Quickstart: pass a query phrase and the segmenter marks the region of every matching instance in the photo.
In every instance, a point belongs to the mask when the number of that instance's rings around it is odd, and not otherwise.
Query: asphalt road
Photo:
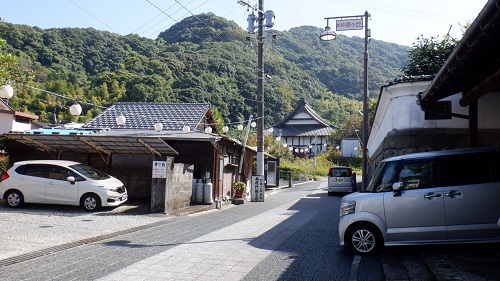
[[[87,214],[75,209],[69,211],[47,212],[52,208],[36,206],[14,211],[19,219],[36,214],[47,221],[40,225],[49,225],[50,218],[74,218],[74,220],[63,220],[57,227],[37,228],[41,232],[53,228],[64,229],[63,223],[68,223],[71,228],[80,229],[86,236],[64,247],[51,246],[49,251],[23,259],[15,263],[0,264],[0,280],[222,280],[453,280],[500,280],[500,244],[490,244],[400,247],[385,248],[379,256],[357,256],[345,251],[338,244],[337,226],[340,196],[326,196],[326,182],[312,182],[269,193],[264,202],[248,202],[244,204],[190,215],[164,217],[128,214],[124,216],[111,212]],[[245,258],[253,262],[251,267],[227,269],[226,275],[219,271],[214,275],[188,274],[186,269],[173,277],[158,277],[160,273],[145,265],[160,257],[172,257],[181,253],[192,258],[203,256],[193,267],[203,267],[208,263],[215,262],[214,271],[221,270],[237,258],[223,254],[232,252],[231,246],[252,253]],[[107,231],[108,236],[84,229],[88,224],[97,221],[103,216],[124,223],[113,232]],[[163,270],[170,271],[174,267],[183,268],[185,260],[171,263]],[[1,215],[12,214],[12,210],[0,209],[0,227],[5,227]],[[215,243],[220,244],[234,242],[215,250],[207,245]],[[56,235],[63,235],[64,231],[58,231]],[[126,231],[135,225],[134,231]],[[255,236],[244,235],[255,232]]]

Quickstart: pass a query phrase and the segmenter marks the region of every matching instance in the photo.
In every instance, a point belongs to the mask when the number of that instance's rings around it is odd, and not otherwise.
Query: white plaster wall
[[[15,131],[24,131],[31,130],[31,122],[30,124],[20,123],[14,121],[12,130]]]
[[[369,157],[373,157],[373,154],[382,143],[386,135],[393,130],[397,130],[421,128],[468,128],[468,120],[454,117],[452,119],[436,120],[425,120],[425,114],[417,104],[417,94],[422,91],[426,90],[431,81],[417,81],[397,84],[386,87],[383,89],[367,145]],[[465,115],[468,115],[468,107],[461,107],[458,102],[462,94],[457,94],[443,100],[452,100],[452,112]],[[480,109],[481,120],[485,112]],[[492,117],[488,117],[488,122],[491,122]]]
[[[0,134],[5,133],[7,133],[12,130],[14,122],[14,116],[10,114],[0,114]]]
[[[485,95],[480,98],[478,104],[478,129],[500,129],[500,112],[499,108],[500,102],[500,92],[492,92]]]

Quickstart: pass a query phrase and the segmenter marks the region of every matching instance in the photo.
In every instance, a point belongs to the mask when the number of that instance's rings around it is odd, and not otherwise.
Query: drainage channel
[[[93,243],[116,237],[127,234],[133,233],[139,231],[156,227],[160,225],[165,224],[165,221],[160,221],[158,222],[149,224],[135,227],[111,233],[83,239],[76,241],[59,245],[36,251],[0,260],[0,268],[5,267],[23,262],[29,260],[48,255],[58,252],[84,245]]]

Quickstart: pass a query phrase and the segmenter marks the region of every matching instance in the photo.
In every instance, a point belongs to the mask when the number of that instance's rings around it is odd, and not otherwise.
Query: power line
[[[2,77],[1,78],[6,80],[8,83],[12,83],[36,90],[53,95],[57,97],[78,102],[78,103],[90,105],[96,107],[103,109],[108,108],[106,107],[97,105],[97,104],[92,103],[81,100],[82,99],[67,96],[57,93],[39,88],[32,86],[19,82],[7,79],[8,78]]]
[[[183,5],[177,0],[175,0],[177,4],[178,3],[181,6],[186,10],[199,21],[212,33],[218,37],[223,43],[224,41],[224,39],[211,28],[202,20],[197,16],[194,14]],[[208,2],[207,0],[205,3]]]

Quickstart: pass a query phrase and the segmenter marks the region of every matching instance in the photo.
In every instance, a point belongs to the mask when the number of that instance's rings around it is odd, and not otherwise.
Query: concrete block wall
[[[185,164],[179,163],[175,163],[172,170],[170,171],[171,181],[172,185],[166,188],[173,188],[173,201],[172,208],[177,209],[186,207],[190,205],[192,194],[192,185],[194,169],[194,165]]]

